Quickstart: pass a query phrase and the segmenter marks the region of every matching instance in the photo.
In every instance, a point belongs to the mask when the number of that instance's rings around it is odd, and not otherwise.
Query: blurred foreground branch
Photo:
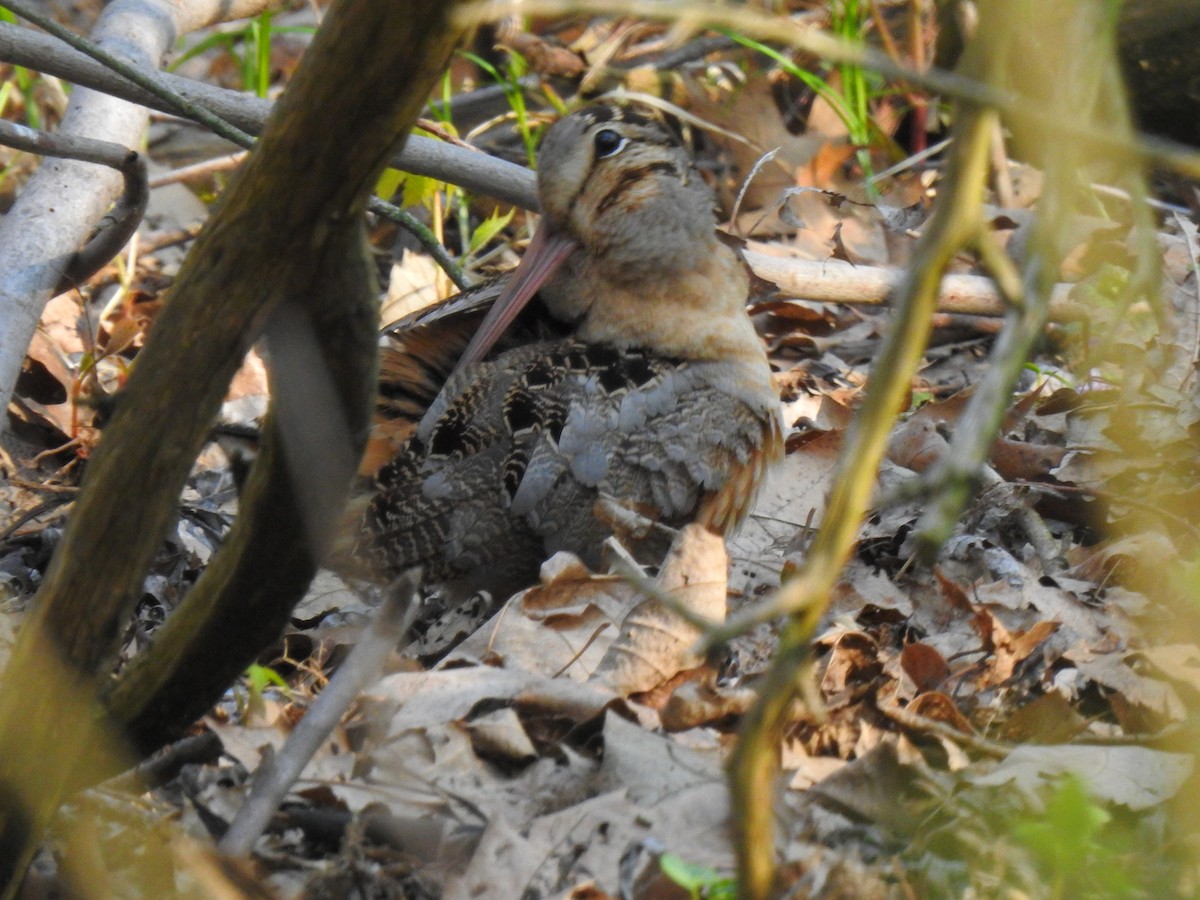
[[[956,252],[977,247],[1013,307],[993,356],[994,375],[985,389],[976,393],[975,433],[963,434],[954,471],[936,486],[945,491],[938,523],[954,522],[974,477],[975,451],[990,445],[1013,382],[1045,320],[1050,292],[1061,262],[1062,240],[1055,234],[1065,213],[1065,199],[1076,192],[1079,158],[1055,142],[1040,148],[1051,159],[1046,172],[1059,183],[1046,191],[1039,229],[1045,239],[1027,258],[1023,278],[1017,279],[1011,263],[989,244],[981,208],[989,167],[989,145],[998,121],[997,110],[974,101],[959,100],[953,115],[956,137],[935,213],[918,243],[905,280],[898,290],[896,318],[872,369],[866,400],[847,436],[821,527],[798,573],[786,581],[775,598],[761,608],[749,610],[709,636],[710,642],[725,639],[764,619],[788,614],[776,656],[760,690],[760,697],[743,719],[740,739],[729,764],[738,820],[739,891],[744,898],[767,898],[775,889],[773,811],[780,741],[811,652],[811,641],[842,569],[852,553],[894,421],[908,403],[911,380],[926,348],[941,275]],[[989,0],[979,3],[980,25],[959,66],[966,77],[1009,93],[1029,68],[1030,57],[1043,61],[1037,72],[1050,92],[1065,80],[1079,89],[1063,99],[1072,108],[1056,112],[1082,131],[1094,130],[1096,121],[1110,123],[1103,101],[1112,54],[1097,7],[1086,0],[1060,5],[1061,15],[1046,19],[1033,0],[1017,3]],[[1031,41],[1052,52],[1032,54]]]
[[[377,287],[366,249],[363,214],[371,190],[394,147],[412,123],[455,44],[444,5],[428,2],[401,7],[362,0],[339,0],[332,8],[246,166],[239,172],[182,268],[87,471],[80,499],[0,684],[0,883],[10,896],[43,828],[65,793],[105,774],[91,757],[90,739],[108,718],[143,754],[181,731],[211,704],[279,631],[316,569],[366,437],[374,391]],[[262,452],[251,473],[233,531],[193,590],[157,635],[151,648],[132,662],[92,724],[62,717],[63,694],[104,695],[123,631],[193,462],[241,358],[266,330],[273,362],[272,404]],[[63,677],[42,683],[33,674],[43,664],[61,665]]]

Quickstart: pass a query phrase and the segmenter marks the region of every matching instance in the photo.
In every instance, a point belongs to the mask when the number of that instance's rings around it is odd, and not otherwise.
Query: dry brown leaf
[[[723,720],[729,720],[744,713],[756,699],[758,693],[748,688],[726,689],[704,683],[686,682],[673,691],[668,701],[660,711],[660,720],[664,729],[669,732],[683,731]]]
[[[617,892],[621,874],[621,861],[627,849],[653,837],[657,845],[697,863],[730,870],[733,863],[728,828],[729,802],[719,753],[691,751],[611,714],[604,723],[604,761],[593,783],[576,783],[574,794],[561,792],[558,804],[546,814],[525,818],[516,809],[506,810],[490,819],[477,851],[465,873],[451,880],[444,896],[449,898],[522,896],[526,891],[536,891],[542,896],[595,896],[569,893],[578,890]],[[589,798],[582,791],[601,794]]]
[[[607,715],[604,724],[605,751],[599,774],[600,785],[626,788],[629,797],[640,804],[651,806],[670,800],[677,793],[692,787],[714,785],[724,789],[724,754],[717,748],[696,749],[683,746],[678,741],[647,729],[618,716]]]
[[[1042,621],[1033,625],[1030,629],[1010,634],[997,622],[994,654],[986,684],[997,685],[1005,683],[1011,678],[1018,667],[1051,635],[1057,631],[1060,626],[1058,622]]]
[[[941,595],[945,599],[956,609],[971,614],[971,625],[979,637],[984,650],[990,652],[994,645],[995,619],[983,609],[972,603],[964,590],[944,573],[942,569],[936,567],[934,572]]]
[[[1200,648],[1191,644],[1157,645],[1143,650],[1142,654],[1150,663],[1167,677],[1181,684],[1185,684],[1194,691],[1200,691]]]
[[[636,590],[616,577],[594,575],[574,556],[561,552],[545,564],[542,570],[543,583],[515,596],[452,652],[442,663],[442,667],[485,661],[550,676],[561,673],[576,681],[587,680],[617,635],[620,622],[640,598]]]
[[[1127,652],[1095,653],[1081,646],[1069,648],[1064,654],[1064,658],[1074,663],[1082,675],[1116,694],[1110,699],[1118,716],[1124,715],[1129,732],[1156,731],[1168,723],[1182,720],[1187,714],[1185,706],[1172,686],[1163,681],[1137,672],[1126,662]],[[1120,708],[1117,704],[1119,700],[1136,709],[1126,709]]]
[[[476,753],[482,758],[509,766],[524,766],[536,759],[537,752],[518,715],[512,708],[507,707],[488,712],[469,721],[466,726]]]
[[[950,669],[944,657],[932,646],[919,642],[913,642],[905,645],[900,654],[900,665],[919,691],[931,690],[941,684],[950,675]]]
[[[810,523],[814,528],[820,521],[841,445],[841,433],[829,432],[789,453],[783,461],[770,469],[747,521],[726,541],[731,565],[729,581],[730,595],[744,602],[778,586],[788,545],[804,535],[804,527]]]
[[[1051,471],[1061,464],[1067,452],[1065,448],[999,438],[993,444],[988,459],[1002,477],[1010,481],[1042,481],[1047,479]]]
[[[1090,645],[1102,644],[1107,626],[1111,625],[1111,617],[1104,612],[1085,605],[1075,594],[1055,583],[1043,583],[1031,574],[1015,586],[1009,581],[999,581],[976,586],[976,597],[979,602],[1013,610],[1033,609],[1047,620],[1057,622],[1068,628]],[[1059,579],[1062,584],[1070,583],[1065,579]],[[1076,582],[1082,587],[1092,587]]]
[[[427,255],[404,251],[398,264],[391,266],[387,294],[380,309],[381,323],[391,323],[419,310],[423,309],[441,299],[437,285],[440,271],[436,263]]]
[[[839,634],[835,639],[820,684],[822,693],[832,706],[853,698],[867,685],[880,675],[882,671],[878,647],[870,636],[863,632],[852,631]],[[822,637],[817,643],[826,641]]]
[[[1059,691],[1050,691],[1017,710],[1004,724],[1001,735],[1006,740],[1012,742],[1033,742],[1047,744],[1064,743],[1087,729],[1088,721],[1076,712],[1067,699]]]
[[[821,782],[846,766],[847,761],[834,757],[809,755],[797,742],[789,742],[785,746],[781,762],[782,771],[791,775],[788,786],[792,790],[798,791],[805,790]]]
[[[912,797],[919,783],[924,767],[917,756],[901,761],[895,734],[881,742],[827,777],[811,789],[812,794],[823,800],[830,801],[862,820],[872,822],[902,833],[909,829],[918,809]]]
[[[971,734],[974,730],[969,722],[959,710],[953,699],[944,693],[935,691],[920,694],[906,707],[907,711],[926,719],[946,724],[964,733]]]
[[[893,463],[916,472],[923,472],[941,460],[949,450],[949,445],[945,437],[939,432],[937,423],[928,417],[912,417],[894,430],[888,444],[887,456]]]
[[[76,428],[74,405],[71,396],[74,386],[74,374],[65,361],[62,351],[52,343],[50,339],[39,330],[34,336],[23,365],[17,392],[24,406],[46,425],[60,433],[65,441],[74,435]]]
[[[694,650],[702,632],[655,599],[647,597],[624,618],[619,637],[612,643],[591,679],[622,695],[644,692],[668,680],[677,673],[700,665],[704,658]],[[713,621],[724,621],[726,609],[727,560],[723,538],[698,525],[692,524],[682,528],[673,544],[656,581],[660,589],[695,614]]]
[[[1103,584],[1111,582],[1141,584],[1156,582],[1179,557],[1179,550],[1173,541],[1165,535],[1153,531],[1138,534],[1126,535],[1085,548],[1078,547],[1068,554],[1069,561],[1075,563],[1074,574],[1081,579]]]

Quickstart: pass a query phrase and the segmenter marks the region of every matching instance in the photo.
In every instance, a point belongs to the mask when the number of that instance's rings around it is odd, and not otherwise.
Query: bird
[[[672,528],[694,521],[723,536],[745,518],[768,469],[783,453],[782,413],[765,349],[746,311],[750,278],[737,250],[718,233],[713,196],[676,134],[652,114],[634,106],[600,102],[566,115],[548,129],[540,148],[537,181],[542,218],[516,270],[421,317],[422,325],[464,309],[473,335],[458,322],[430,341],[418,327],[395,338],[404,352],[384,357],[379,407],[386,416],[420,418],[403,446],[375,475],[361,516],[358,552],[389,577],[421,565],[426,580],[457,587],[460,597],[479,590],[508,591],[534,583],[541,563],[559,550],[570,550],[592,567],[599,565],[603,540],[620,529],[610,510],[623,509]],[[431,385],[440,382],[458,353],[457,363],[431,401]]]

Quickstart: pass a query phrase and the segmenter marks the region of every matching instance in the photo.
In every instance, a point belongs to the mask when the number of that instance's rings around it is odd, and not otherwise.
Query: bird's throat
[[[578,277],[551,286],[546,304],[556,313],[569,310],[563,318],[573,317],[580,321],[577,334],[581,339],[621,347],[640,347],[665,357],[686,360],[742,360],[766,367],[765,351],[745,310],[749,283],[744,266],[731,249],[713,240],[711,252],[703,255],[698,266],[687,271],[667,271],[645,274],[633,281],[617,277]]]

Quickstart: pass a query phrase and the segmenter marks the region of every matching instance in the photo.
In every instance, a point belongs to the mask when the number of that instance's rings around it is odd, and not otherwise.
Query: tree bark
[[[116,763],[94,752],[118,722],[130,725],[133,745],[148,750],[204,710],[273,638],[310,579],[366,438],[375,378],[376,289],[366,251],[362,212],[379,173],[420,109],[455,44],[448,5],[432,0],[401,4],[337,0],[253,153],[196,242],[140,355],[88,470],[78,503],[0,685],[0,882],[10,893],[47,819],[66,791],[108,773]],[[181,489],[240,359],[267,328],[273,365],[272,406],[263,459],[256,464],[234,530],[200,581],[112,696],[114,715],[60,716],[66,699],[103,695],[122,629],[139,595],[145,573],[174,513]]]

